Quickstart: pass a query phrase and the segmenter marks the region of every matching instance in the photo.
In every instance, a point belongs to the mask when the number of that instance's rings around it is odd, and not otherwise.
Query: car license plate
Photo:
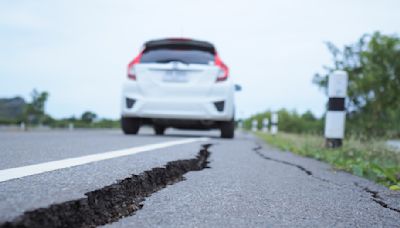
[[[166,71],[166,72],[163,78],[163,81],[168,82],[178,82],[180,83],[189,81],[188,80],[188,78],[186,72],[182,71],[178,71],[172,70],[174,71]]]

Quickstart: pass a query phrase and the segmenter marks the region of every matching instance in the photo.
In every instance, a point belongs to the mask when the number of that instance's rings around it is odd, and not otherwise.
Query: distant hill
[[[12,98],[0,98],[0,119],[7,120],[15,120],[21,117],[23,113],[26,103],[24,99],[20,97],[16,97]]]

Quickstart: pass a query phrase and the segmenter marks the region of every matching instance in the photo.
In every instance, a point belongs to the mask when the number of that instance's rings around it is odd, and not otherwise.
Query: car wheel
[[[164,126],[154,125],[153,127],[156,135],[164,135],[166,128]]]
[[[124,133],[125,134],[137,134],[139,130],[140,126],[140,120],[139,118],[123,117],[121,119],[121,126]]]
[[[232,119],[231,121],[223,122],[222,122],[220,127],[221,133],[221,138],[233,138],[234,136],[234,131],[235,125],[234,127],[234,122]]]

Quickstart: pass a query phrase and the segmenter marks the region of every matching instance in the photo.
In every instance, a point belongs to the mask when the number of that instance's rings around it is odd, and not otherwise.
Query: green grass
[[[354,139],[348,139],[343,142],[343,147],[336,149],[328,149],[324,147],[324,138],[319,136],[311,135],[304,135],[281,133],[274,136],[273,135],[257,132],[256,134],[270,144],[282,150],[289,151],[304,156],[327,162],[337,169],[346,171],[358,176],[366,178],[389,187],[391,190],[400,190],[400,153],[392,150],[386,146],[384,141],[371,141],[365,142]]]

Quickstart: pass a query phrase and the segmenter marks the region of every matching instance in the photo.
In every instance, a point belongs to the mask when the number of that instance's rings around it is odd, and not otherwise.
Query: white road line
[[[201,141],[206,141],[210,139],[206,138],[188,138],[190,139],[179,140],[148,145],[125,149],[84,156],[42,163],[20,167],[0,170],[0,182],[2,182],[10,180],[38,174],[51,171],[72,167],[94,162],[125,156],[158,149]]]

